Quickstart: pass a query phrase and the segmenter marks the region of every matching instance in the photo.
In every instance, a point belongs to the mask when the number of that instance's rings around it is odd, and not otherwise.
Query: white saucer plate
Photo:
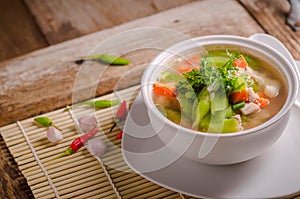
[[[132,118],[126,121],[124,135],[122,139],[122,150],[124,159],[131,169],[138,173],[145,178],[159,185],[178,192],[196,197],[215,198],[276,198],[290,196],[300,191],[300,111],[299,107],[294,106],[291,111],[291,116],[287,127],[278,141],[265,153],[251,160],[239,164],[222,166],[217,166],[201,164],[182,157],[164,167],[158,169],[155,163],[151,169],[151,162],[157,162],[154,156],[147,156],[147,161],[143,155],[159,149],[165,145],[162,142],[155,133],[151,132],[153,128],[149,124],[149,119],[140,93],[133,103],[129,116]],[[145,136],[148,132],[152,136]],[[300,99],[300,94],[297,98]],[[144,168],[146,164],[147,169]]]

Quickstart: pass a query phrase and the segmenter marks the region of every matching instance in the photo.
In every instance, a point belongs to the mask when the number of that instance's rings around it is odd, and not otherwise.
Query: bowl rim
[[[277,122],[288,114],[294,103],[296,99],[298,93],[299,85],[299,81],[297,71],[295,68],[296,64],[292,65],[279,51],[265,44],[249,38],[245,37],[230,35],[209,35],[207,36],[203,36],[197,37],[182,41],[173,45],[160,53],[149,63],[143,74],[141,82],[141,93],[145,104],[148,110],[152,112],[155,116],[162,120],[167,124],[172,126],[174,128],[184,130],[184,132],[195,135],[200,135],[212,137],[217,137],[224,138],[242,136],[262,132],[262,130],[267,128]],[[270,59],[276,58],[276,60],[288,67],[284,68],[281,66],[278,67],[283,71],[286,81],[287,81],[288,91],[286,102],[284,103],[282,108],[270,119],[263,123],[250,129],[242,131],[229,133],[210,133],[198,131],[186,128],[182,126],[171,121],[160,113],[157,108],[152,108],[156,106],[155,105],[149,93],[151,89],[149,87],[153,85],[150,80],[153,73],[159,70],[150,66],[156,65],[160,62],[167,60],[172,57],[169,52],[175,53],[190,49],[190,48],[185,47],[184,50],[176,52],[176,49],[181,47],[185,45],[191,45],[191,47],[199,47],[207,45],[212,45],[214,44],[225,44],[238,46],[242,48],[246,47],[257,52],[261,52],[265,55],[269,53],[274,57]],[[196,45],[192,46],[195,44],[201,44],[201,46]],[[289,76],[291,73],[292,77]]]

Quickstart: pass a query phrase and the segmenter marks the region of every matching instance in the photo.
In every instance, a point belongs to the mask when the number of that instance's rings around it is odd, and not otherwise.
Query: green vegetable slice
[[[209,133],[222,133],[223,127],[224,127],[225,117],[226,111],[224,110],[220,111],[218,111],[213,114],[211,114],[210,123],[209,127],[207,131]]]
[[[238,121],[236,119],[232,118],[230,119],[225,119],[224,124],[222,131],[222,133],[231,133],[240,131],[240,125]]]
[[[194,128],[198,127],[199,123],[205,116],[210,111],[211,107],[210,95],[206,88],[204,88],[200,93],[198,99],[198,104],[196,109],[195,118],[194,116],[193,126]]]
[[[233,87],[233,92],[239,92],[247,88],[246,80],[242,77],[238,76],[232,80],[231,83]]]
[[[194,90],[190,84],[186,81],[179,81],[176,85],[177,90],[178,94],[177,93],[177,98],[180,104],[182,116],[184,121],[191,121],[192,123],[192,114],[193,116],[192,109],[194,101],[196,98],[196,94],[194,91]]]
[[[181,116],[180,112],[170,109],[165,109],[168,120],[169,119],[174,122],[178,124],[180,124],[181,120]]]
[[[212,57],[208,57],[207,59],[209,62],[213,62],[217,67],[221,67],[225,65],[229,59],[228,57],[218,56],[210,56]]]
[[[226,110],[225,117],[228,118],[229,118],[233,116],[234,114],[233,110],[230,104],[226,109],[225,112]]]
[[[160,82],[174,82],[178,83],[177,82],[185,80],[185,78],[181,75],[173,73],[167,71],[163,73],[162,73],[160,77]]]
[[[225,110],[228,106],[229,105],[228,98],[224,90],[223,92],[222,89],[220,89],[216,92],[214,92],[210,94],[211,98],[211,110],[212,114],[216,113],[217,111],[221,111]]]

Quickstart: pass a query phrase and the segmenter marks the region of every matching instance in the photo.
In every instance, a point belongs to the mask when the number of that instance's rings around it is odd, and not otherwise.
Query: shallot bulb
[[[88,143],[87,147],[91,153],[92,155],[97,156],[102,156],[105,152],[107,148],[106,144],[100,139],[91,139],[93,140],[89,140]]]
[[[63,136],[60,130],[57,129],[53,126],[49,126],[47,131],[46,134],[47,137],[50,142],[57,142],[63,139]]]
[[[78,119],[80,129],[85,132],[89,132],[97,128],[97,121],[96,117],[92,116],[84,116]]]

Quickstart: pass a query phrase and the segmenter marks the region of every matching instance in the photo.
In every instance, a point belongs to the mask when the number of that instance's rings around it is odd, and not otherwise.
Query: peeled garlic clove
[[[89,151],[90,151],[92,155],[97,156],[102,156],[105,152],[107,148],[106,144],[101,140],[99,139],[91,139],[93,140],[89,140],[88,143],[87,147]]]
[[[63,139],[63,135],[62,135],[61,131],[60,131],[54,127],[53,126],[49,126],[47,131],[46,134],[47,137],[50,142],[57,142]]]
[[[92,116],[84,116],[78,119],[79,124],[79,128],[80,127],[82,131],[87,132],[89,132],[97,128],[97,121],[96,117]]]

